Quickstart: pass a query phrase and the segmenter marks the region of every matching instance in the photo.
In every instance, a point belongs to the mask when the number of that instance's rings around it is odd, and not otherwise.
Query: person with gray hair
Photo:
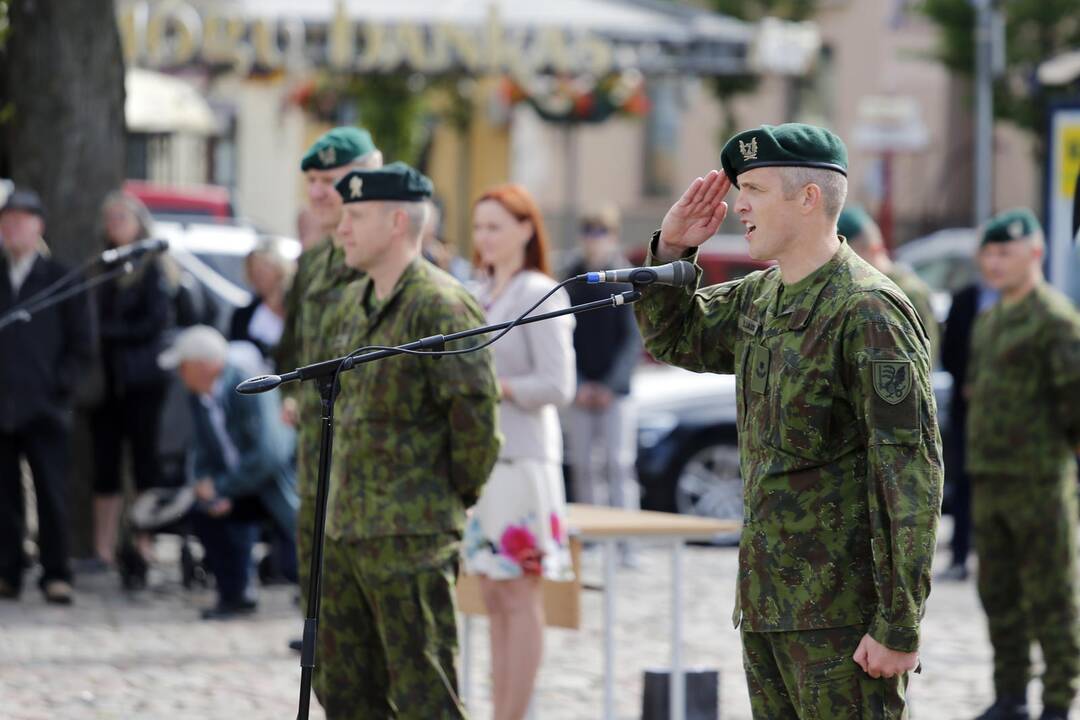
[[[163,369],[175,370],[188,391],[194,421],[193,458],[196,497],[199,501],[192,521],[206,552],[206,562],[217,581],[218,599],[216,605],[203,611],[202,618],[224,620],[253,612],[256,604],[252,582],[252,551],[260,525],[269,520],[295,568],[295,543],[297,500],[291,450],[294,440],[292,430],[282,422],[278,391],[254,395],[241,395],[234,390],[248,372],[230,361],[229,344],[217,329],[200,325],[183,330],[168,349],[160,354],[157,361]]]
[[[279,241],[273,237],[261,238],[245,260],[245,270],[248,283],[253,292],[252,301],[246,306],[235,310],[230,321],[229,336],[230,341],[248,341],[257,348],[271,368],[275,351],[283,334],[286,314],[285,298],[296,270],[296,263],[284,255]]]

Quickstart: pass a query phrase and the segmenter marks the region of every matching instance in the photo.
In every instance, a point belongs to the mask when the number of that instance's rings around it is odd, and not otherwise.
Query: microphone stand
[[[347,371],[359,365],[401,354],[405,351],[441,350],[446,343],[526,324],[606,307],[617,307],[635,302],[641,298],[641,286],[635,284],[634,289],[599,300],[520,319],[481,327],[447,335],[435,335],[392,348],[368,352],[358,356],[341,358],[309,364],[282,375],[265,375],[249,379],[236,386],[237,393],[254,394],[269,391],[287,382],[316,380],[321,399],[322,413],[315,518],[306,605],[307,611],[302,636],[301,665],[302,671],[297,720],[308,720],[312,678],[315,665],[315,648],[320,611],[324,537],[330,468],[332,461],[335,402],[341,386],[336,381],[340,371]]]
[[[135,267],[130,260],[120,264],[106,272],[87,278],[56,293],[39,298],[24,307],[15,306],[8,312],[0,317],[0,330],[16,322],[29,322],[34,314],[58,304],[73,296],[91,289],[122,275],[132,272]]]

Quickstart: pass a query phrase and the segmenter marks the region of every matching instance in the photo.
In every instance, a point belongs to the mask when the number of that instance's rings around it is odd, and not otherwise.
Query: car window
[[[238,287],[251,290],[247,284],[245,269],[245,256],[233,254],[216,253],[203,251],[195,251],[194,255],[220,275]]]

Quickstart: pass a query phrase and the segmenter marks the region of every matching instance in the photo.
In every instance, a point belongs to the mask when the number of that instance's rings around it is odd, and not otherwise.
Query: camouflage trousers
[[[972,500],[974,544],[979,561],[978,593],[988,619],[989,635],[994,651],[994,683],[997,696],[1023,694],[1031,676],[1031,642],[1038,641],[1047,667],[1042,677],[1044,703],[1066,708],[1076,694],[1080,663],[1080,640],[1078,636],[1077,583],[1077,501],[1075,476],[1069,473],[1067,477],[1036,479],[1025,477],[976,476],[972,478]]]
[[[383,720],[391,718],[423,720],[464,719],[465,711],[459,698],[456,666],[457,636],[454,588],[460,539],[456,533],[378,538],[359,541],[326,540],[317,662],[322,667],[317,694],[329,720]]]
[[[749,690],[753,718],[757,720],[897,720],[907,717],[905,698],[907,676],[885,679],[872,679],[851,659],[866,630],[862,625],[827,629],[783,632],[762,632],[742,631],[743,659]]]

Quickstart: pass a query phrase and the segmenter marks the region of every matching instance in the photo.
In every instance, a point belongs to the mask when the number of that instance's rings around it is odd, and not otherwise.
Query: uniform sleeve
[[[437,402],[445,409],[449,429],[450,479],[452,486],[467,507],[475,504],[496,460],[502,442],[497,430],[497,388],[491,351],[485,349],[473,353],[425,359],[430,386]],[[471,299],[456,302],[446,300],[431,308],[429,334],[448,334],[483,325],[483,314]],[[469,340],[448,345],[448,350],[465,348]]]
[[[285,317],[283,331],[274,355],[275,368],[280,372],[287,372],[301,365],[299,356],[300,348],[300,308],[303,294],[307,288],[309,281],[312,251],[301,253],[298,261],[297,269],[284,301]]]
[[[510,401],[526,410],[536,410],[548,404],[565,407],[574,397],[576,378],[576,361],[573,341],[574,321],[572,315],[557,318],[512,328],[511,333],[521,333],[528,347],[532,364],[531,371],[527,374],[499,377],[510,389]],[[564,290],[560,290],[535,311],[541,313],[564,309],[569,306],[569,298]],[[535,302],[535,298],[528,301],[526,308]]]
[[[1049,340],[1049,347],[1046,355],[1049,359],[1051,379],[1058,418],[1067,440],[1072,447],[1076,448],[1080,447],[1080,404],[1077,400],[1080,396],[1080,318],[1074,317],[1071,322],[1064,323],[1056,328]]]
[[[867,486],[874,582],[879,605],[867,633],[877,641],[894,650],[911,653],[919,647],[919,627],[929,592],[943,480],[940,441],[926,343],[906,302],[887,296],[870,296],[861,306],[845,335],[846,380],[856,415],[867,441]]]
[[[739,306],[745,283],[745,278],[695,291],[693,288],[682,289],[655,284],[643,290],[643,298],[635,304],[635,313],[646,349],[656,358],[663,362],[697,372],[734,373],[734,345],[737,334]],[[647,265],[659,264],[655,256],[660,235],[658,230],[651,241],[647,258]],[[689,261],[696,261],[695,251],[684,258]],[[702,272],[695,264],[700,285]]]

